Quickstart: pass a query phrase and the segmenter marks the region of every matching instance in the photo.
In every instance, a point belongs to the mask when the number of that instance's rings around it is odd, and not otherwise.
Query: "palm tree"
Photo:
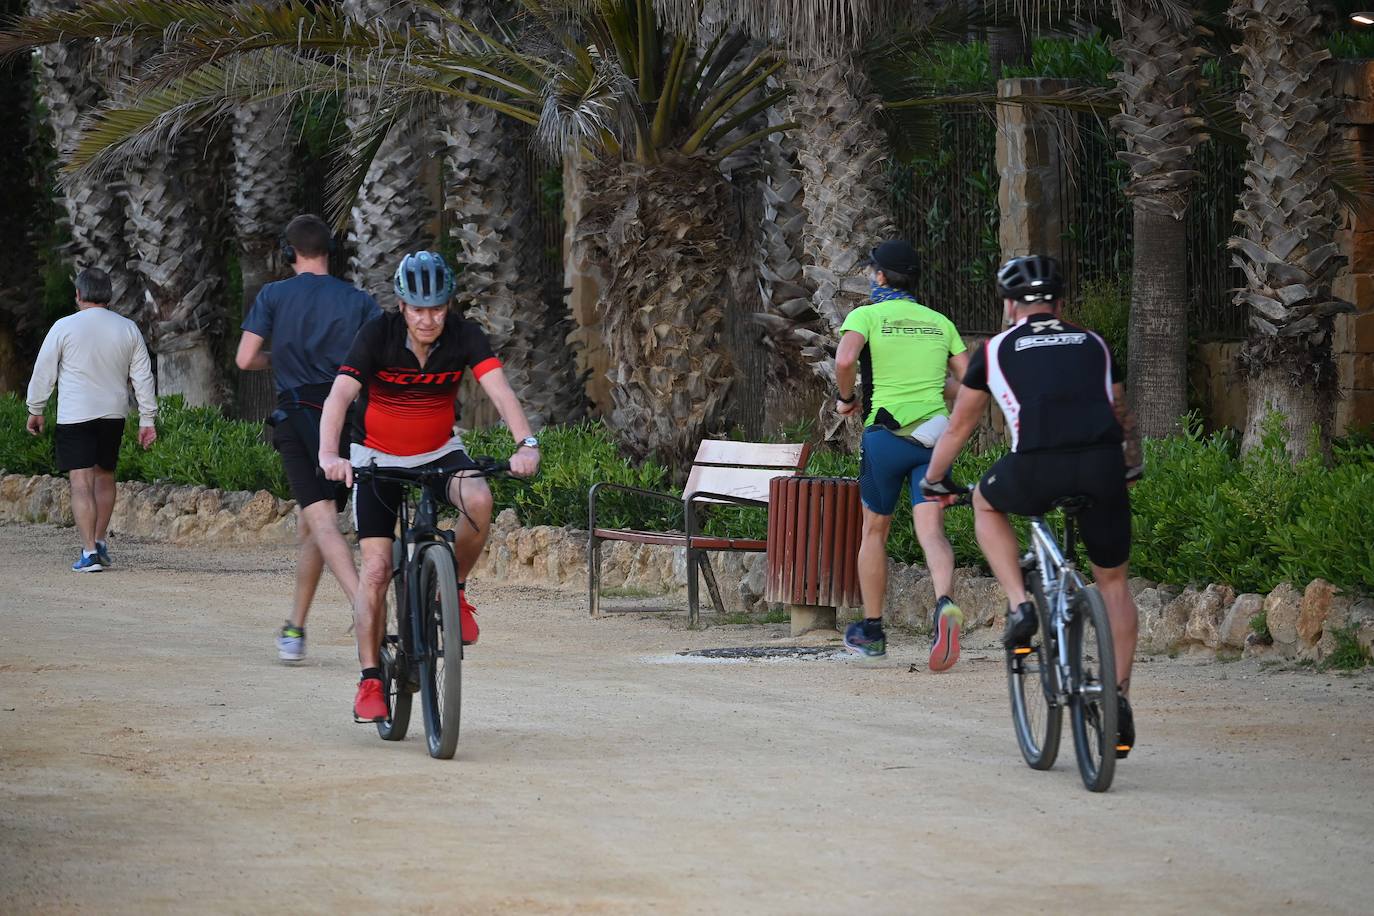
[[[1334,315],[1352,308],[1335,297],[1331,288],[1342,260],[1336,240],[1340,207],[1331,183],[1330,145],[1334,71],[1325,45],[1322,18],[1309,0],[1233,0],[1229,15],[1243,37],[1238,50],[1245,84],[1237,104],[1250,150],[1245,191],[1236,218],[1239,232],[1229,243],[1247,280],[1236,299],[1250,308],[1250,335],[1244,352],[1250,385],[1245,447],[1258,444],[1271,414],[1281,414],[1291,454],[1306,454],[1314,426],[1328,443],[1336,394],[1336,372],[1331,347]]]
[[[536,429],[551,422],[573,422],[587,415],[588,402],[576,365],[576,350],[566,339],[573,328],[559,277],[552,286],[540,268],[548,259],[542,249],[544,241],[537,232],[535,185],[536,176],[531,174],[533,137],[529,127],[475,101],[457,99],[446,105],[444,122],[445,210],[462,267],[457,298],[467,306],[467,315],[482,325],[503,359],[507,375]],[[512,17],[511,4],[494,0],[457,4],[453,11],[484,29]]]
[[[232,134],[233,167],[232,181],[233,217],[242,281],[242,307],[245,317],[264,284],[285,276],[286,267],[279,254],[279,238],[286,224],[293,217],[294,152],[280,107],[246,106],[233,111]],[[238,415],[245,419],[263,419],[271,410],[275,400],[270,372],[243,373],[238,386]]]
[[[109,0],[70,14],[23,21],[0,39],[0,50],[52,41],[64,35],[107,35],[169,24],[166,52],[130,90],[125,106],[103,111],[84,136],[71,164],[77,168],[126,160],[136,151],[244,103],[333,91],[373,99],[370,118],[359,126],[341,190],[364,179],[373,154],[397,121],[419,105],[446,99],[473,101],[534,127],[541,142],[557,153],[580,156],[592,195],[573,234],[575,248],[604,275],[602,321],[613,363],[612,423],[633,455],[656,454],[682,468],[705,430],[714,428],[734,371],[717,346],[729,279],[743,255],[733,189],[720,174],[718,162],[759,137],[790,126],[771,126],[726,142],[732,130],[782,100],[784,92],[746,102],[783,64],[769,52],[759,53],[727,77],[746,40],[724,35],[695,55],[690,32],[671,35],[661,28],[647,0],[619,0],[594,6],[568,0],[524,0],[527,29],[487,34],[476,24],[426,4],[447,26],[433,33],[397,30],[379,22],[357,24],[323,6],[246,4],[225,8],[187,0],[165,3]]]
[[[438,149],[438,131],[418,110],[404,113],[378,147],[352,207],[348,238],[353,250],[350,263],[354,283],[388,307],[395,301],[392,278],[397,264],[407,252],[432,247],[437,234],[436,175],[430,166]],[[342,0],[343,11],[364,28],[377,23],[402,34],[418,22],[417,11],[411,3],[388,0]],[[369,99],[356,97],[351,100],[347,122],[349,131],[359,131],[373,113]]]
[[[112,306],[121,313],[135,317],[142,311],[143,297],[138,275],[129,266],[131,253],[126,240],[124,204],[119,195],[119,184],[80,175],[66,177],[61,201],[66,211],[71,235],[70,256],[77,266],[99,266],[110,274],[112,285]],[[47,112],[47,119],[59,154],[71,150],[80,134],[80,116],[94,107],[107,95],[102,81],[108,77],[110,59],[100,46],[88,41],[60,41],[42,46],[39,56],[39,92]],[[34,15],[72,10],[77,6],[76,0],[31,0],[30,9]]]
[[[1119,154],[1132,171],[1125,191],[1133,207],[1133,259],[1129,346],[1130,396],[1144,435],[1161,436],[1174,432],[1187,408],[1188,277],[1185,270],[1187,234],[1185,221],[1196,171],[1191,168],[1192,151],[1208,137],[1197,111],[1200,88],[1198,29],[1189,8],[1171,0],[1114,0],[1122,36],[1112,44],[1122,70],[1114,75],[1121,99],[1121,112],[1110,121],[1125,141],[1126,150]]]

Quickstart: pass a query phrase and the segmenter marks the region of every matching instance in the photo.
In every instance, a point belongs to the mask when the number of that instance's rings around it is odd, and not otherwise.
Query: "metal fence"
[[[904,163],[890,163],[888,171],[890,198],[898,230],[921,253],[923,270],[918,280],[917,299],[952,318],[960,330],[974,333],[995,331],[1000,323],[1001,310],[995,298],[995,273],[1000,255],[998,193],[999,180],[995,153],[996,125],[990,113],[976,105],[942,108],[938,116],[940,147],[936,153]]]
[[[941,143],[938,153],[889,166],[891,206],[900,232],[920,250],[926,265],[918,292],[922,302],[945,313],[966,333],[993,333],[1000,329],[1001,309],[995,298],[994,274],[999,258],[996,146],[996,126],[985,109],[970,105],[945,108],[938,115]],[[1071,301],[1093,281],[1112,280],[1128,289],[1132,262],[1132,210],[1122,190],[1129,174],[1117,155],[1121,141],[1100,118],[1084,114],[1071,118],[1075,129],[1067,139],[1061,186],[1069,190],[1061,200],[1065,264]],[[1243,182],[1245,151],[1234,144],[1206,143],[1195,156],[1199,173],[1188,215],[1189,332],[1198,339],[1237,339],[1245,337],[1245,310],[1233,302],[1233,291],[1244,282],[1226,247]]]

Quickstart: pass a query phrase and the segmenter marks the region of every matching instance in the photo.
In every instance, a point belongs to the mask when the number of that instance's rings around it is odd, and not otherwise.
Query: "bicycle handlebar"
[[[470,458],[473,467],[450,469],[389,467],[378,466],[375,462],[354,468],[353,473],[356,480],[369,479],[415,485],[420,485],[457,475],[490,478],[508,474],[510,470],[509,460],[478,456]]]

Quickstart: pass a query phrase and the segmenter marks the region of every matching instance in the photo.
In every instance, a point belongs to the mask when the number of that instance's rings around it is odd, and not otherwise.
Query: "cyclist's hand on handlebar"
[[[348,460],[338,456],[328,456],[320,455],[320,466],[324,473],[326,478],[330,480],[343,482],[345,486],[351,488],[353,483],[353,468]]]
[[[540,451],[536,448],[521,446],[509,460],[511,474],[516,477],[527,478],[534,476],[538,471],[540,463]]]
[[[946,506],[950,505],[960,497],[968,493],[970,489],[954,481],[948,472],[942,479],[933,482],[922,476],[918,485],[922,495],[929,499],[937,501]]]

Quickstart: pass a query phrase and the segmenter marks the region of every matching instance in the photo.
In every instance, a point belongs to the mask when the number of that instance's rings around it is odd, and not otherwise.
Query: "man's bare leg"
[[[303,629],[317,588],[324,565],[324,561],[313,534],[309,518],[303,510],[298,510],[298,555],[293,605],[289,621],[292,625]]]
[[[865,618],[871,620],[882,619],[888,574],[888,555],[886,547],[892,521],[891,515],[881,515],[863,507],[862,512],[862,536],[857,561],[857,569]]]
[[[1023,577],[1019,562],[1019,543],[1015,532],[1005,514],[998,512],[985,500],[980,487],[975,490],[973,501],[975,513],[975,534],[980,547],[989,565],[1013,608],[1028,600]]]
[[[915,531],[930,572],[936,598],[950,596],[953,586],[954,552],[944,530],[944,509],[939,503],[927,501],[913,506],[913,519]]]
[[[355,634],[360,664],[363,669],[380,667],[380,643],[383,633],[383,616],[385,605],[385,592],[391,581],[393,542],[391,538],[361,538],[362,567],[358,577],[358,585],[353,603]]]
[[[327,499],[313,502],[300,511],[300,522],[303,528],[308,528],[310,543],[323,565],[327,566],[345,594],[350,604],[354,604],[358,586],[358,576],[351,549],[338,528],[337,513],[333,500]],[[303,626],[309,605],[307,601],[305,610],[301,612],[300,620],[294,622]],[[315,579],[317,584],[320,573],[317,568]],[[303,540],[302,551],[306,548]]]
[[[1128,695],[1135,651],[1138,635],[1138,610],[1127,584],[1129,564],[1125,563],[1113,568],[1104,568],[1093,565],[1093,578],[1106,606],[1112,633],[1117,678],[1121,694]]]
[[[94,468],[72,469],[69,473],[71,503],[74,521],[81,539],[83,549],[89,554],[95,551],[95,534],[98,514],[94,488]]]
[[[93,495],[96,506],[96,519],[93,533],[95,542],[107,541],[109,526],[116,500],[116,487],[115,472],[98,466],[93,469]]]
[[[450,482],[449,491],[450,501],[463,512],[455,527],[455,553],[458,566],[458,579],[463,582],[480,558],[489,535],[494,502],[490,489],[484,478],[455,476]]]

